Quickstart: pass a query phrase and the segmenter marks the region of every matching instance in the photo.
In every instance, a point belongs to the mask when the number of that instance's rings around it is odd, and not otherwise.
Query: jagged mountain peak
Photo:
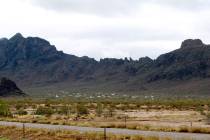
[[[14,42],[19,43],[26,41],[26,42],[30,42],[32,44],[43,45],[47,46],[50,45],[50,42],[42,38],[36,37],[25,37],[20,33],[16,33],[14,36],[9,39],[10,42]]]
[[[47,52],[56,53],[57,50],[56,50],[55,46],[51,45],[47,40],[37,37],[23,37],[21,33],[16,33],[13,37],[8,40],[9,45],[10,49],[10,52],[15,51],[15,53],[20,55],[23,54],[25,55],[28,54],[35,56],[41,56],[38,54],[43,54]]]
[[[17,33],[12,37],[9,39],[13,41],[15,40],[16,41],[17,40],[24,39],[23,35],[21,33]]]

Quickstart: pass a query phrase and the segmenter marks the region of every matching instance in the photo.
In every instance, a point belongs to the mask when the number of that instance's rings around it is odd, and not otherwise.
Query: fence
[[[82,136],[82,133],[81,136],[75,135],[68,135],[68,137],[67,138],[71,140],[111,140],[111,137],[107,136],[107,133],[106,128],[104,128],[103,135],[104,136],[100,135],[95,136],[97,137],[86,136]],[[27,138],[26,134],[26,130],[25,123],[23,123],[22,128],[22,137],[23,139]]]

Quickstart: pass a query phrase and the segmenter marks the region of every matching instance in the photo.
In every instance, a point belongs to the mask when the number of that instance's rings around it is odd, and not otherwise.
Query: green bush
[[[66,106],[62,106],[58,111],[59,114],[64,115],[69,115],[70,111],[70,107]]]
[[[54,112],[52,108],[48,107],[38,107],[35,113],[37,115],[52,115]]]
[[[18,110],[17,114],[20,115],[27,115],[28,113],[28,112],[22,109]]]
[[[210,122],[210,115],[209,111],[206,115],[207,123],[209,126]]]
[[[88,110],[87,107],[86,107],[82,104],[77,104],[77,115],[84,115],[88,114]]]
[[[24,107],[23,104],[19,104],[21,103],[17,104],[16,103],[15,107],[18,111],[19,110]]]
[[[206,115],[204,111],[204,108],[202,106],[198,106],[197,108],[196,106],[196,111],[197,111],[202,115]]]
[[[2,116],[6,117],[11,115],[11,113],[9,107],[5,102],[1,101],[0,102],[0,116]]]

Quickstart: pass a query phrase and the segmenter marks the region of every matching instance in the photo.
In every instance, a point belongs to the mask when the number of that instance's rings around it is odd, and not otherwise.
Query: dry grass
[[[186,127],[181,127],[179,130],[179,132],[184,132],[197,133],[203,133],[210,134],[210,128],[207,128],[195,127],[190,128],[185,126]]]
[[[14,116],[9,118],[0,118],[0,120],[7,121],[21,122],[38,123],[44,124],[63,125],[80,126],[110,128],[125,128],[124,117],[127,116],[128,120],[127,119],[126,129],[143,130],[157,131],[172,132],[181,132],[204,133],[210,133],[210,128],[205,122],[206,117],[203,114],[210,108],[210,104],[209,100],[207,101],[198,102],[197,100],[179,100],[175,101],[173,100],[169,102],[168,100],[160,101],[159,100],[150,102],[142,101],[142,103],[136,102],[121,102],[117,101],[101,102],[103,108],[103,112],[102,116],[98,116],[96,110],[97,110],[98,102],[84,102],[84,107],[88,108],[88,114],[79,115],[79,119],[75,110],[75,104],[80,104],[77,102],[62,102],[58,100],[53,102],[43,101],[44,102],[26,101],[16,102],[12,100],[8,102],[10,107],[13,112]],[[41,106],[49,107],[55,111],[52,115],[35,115],[30,113],[27,115],[22,115],[14,113],[18,110],[23,109],[36,109]],[[63,107],[70,108],[70,114],[60,114],[59,111]],[[114,115],[111,116],[107,115],[109,106],[114,108]],[[193,127],[190,126],[190,122],[193,122]]]
[[[104,137],[102,133],[81,133],[74,131],[54,131],[39,129],[26,129],[25,133],[25,137],[24,140],[66,140],[100,140],[104,139]],[[23,140],[23,130],[15,127],[10,127],[0,126],[0,140]],[[164,138],[152,137],[148,137],[136,135],[131,136],[129,135],[116,135],[110,134],[107,136],[107,140],[172,140],[169,138]]]
[[[49,124],[58,125],[58,124],[62,125],[81,126],[93,127],[110,128],[125,128],[125,123],[121,121],[103,121],[99,122],[95,121],[80,120],[76,121],[71,121],[60,119],[62,120],[48,119],[48,120],[40,118],[31,120],[26,120],[28,119],[23,120],[14,118],[13,119],[9,118],[7,119],[3,119],[8,121],[25,122],[38,123],[45,124]],[[154,131],[173,132],[177,132],[196,133],[203,133],[210,134],[210,127],[201,127],[195,126],[191,127],[190,125],[172,126],[154,125],[150,124],[146,124],[139,122],[127,122],[126,127],[128,129],[139,130]]]

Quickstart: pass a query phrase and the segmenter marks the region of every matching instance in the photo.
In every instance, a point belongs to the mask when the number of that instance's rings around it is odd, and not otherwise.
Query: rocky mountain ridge
[[[95,59],[87,57],[79,57],[72,55],[63,53],[62,51],[57,51],[55,47],[45,40],[37,37],[30,37],[24,38],[19,32],[16,35],[9,39],[4,38],[0,40],[0,74],[10,78],[18,83],[24,88],[36,88],[52,86],[60,89],[64,88],[68,90],[69,88],[72,92],[79,91],[83,91],[83,90],[92,92],[97,91],[102,91],[106,92],[110,91],[119,92],[129,92],[133,91],[139,94],[146,91],[151,92],[158,91],[164,89],[164,93],[173,86],[168,87],[160,83],[168,82],[173,83],[182,82],[188,84],[197,79],[201,80],[203,79],[208,80],[210,76],[210,45],[206,45],[200,39],[190,39],[183,41],[181,47],[178,49],[168,53],[160,55],[157,59],[153,60],[147,56],[139,59],[140,60],[107,58],[96,61]]]

